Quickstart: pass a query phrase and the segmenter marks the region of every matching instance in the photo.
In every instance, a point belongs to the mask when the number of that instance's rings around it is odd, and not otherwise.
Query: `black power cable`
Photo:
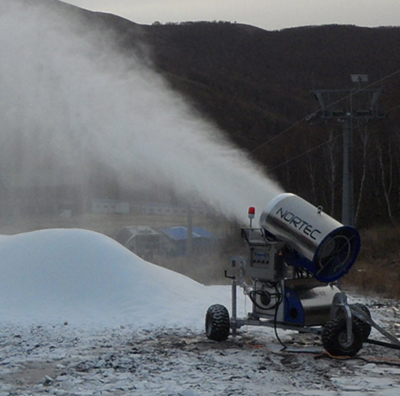
[[[288,348],[287,347],[283,342],[279,336],[277,329],[278,329],[277,324],[277,322],[278,310],[281,304],[284,300],[283,295],[283,293],[277,290],[279,292],[278,303],[277,301],[274,317],[274,330],[275,336],[276,338],[283,348],[284,349]]]

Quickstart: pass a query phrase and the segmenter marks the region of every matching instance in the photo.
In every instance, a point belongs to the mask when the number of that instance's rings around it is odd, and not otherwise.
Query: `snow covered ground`
[[[332,359],[323,355],[318,336],[279,331],[279,336],[287,347],[284,351],[271,329],[254,328],[242,329],[238,336],[221,343],[208,340],[204,334],[204,316],[209,305],[220,302],[230,308],[230,286],[204,286],[184,276],[145,262],[108,237],[86,230],[43,230],[14,236],[1,236],[0,242],[0,395],[160,395],[164,396],[259,395],[369,395],[398,396],[400,389],[400,351],[366,344],[354,359]],[[363,301],[370,308],[373,319],[392,333],[399,335],[400,306],[398,302],[376,298],[368,299],[352,296],[353,301]],[[251,305],[239,294],[240,315]],[[380,335],[373,329],[372,338],[381,339]]]

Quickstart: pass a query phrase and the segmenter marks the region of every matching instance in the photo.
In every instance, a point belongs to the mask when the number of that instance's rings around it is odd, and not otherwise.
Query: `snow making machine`
[[[247,258],[237,257],[231,259],[225,275],[232,280],[232,315],[230,316],[226,307],[219,304],[214,304],[208,308],[205,322],[206,334],[209,339],[217,341],[225,341],[231,333],[234,337],[241,326],[265,326],[302,332],[311,332],[320,334],[324,348],[333,355],[355,356],[369,336],[373,326],[390,338],[391,336],[373,322],[368,308],[362,304],[348,304],[346,295],[338,286],[338,280],[346,274],[355,262],[360,250],[360,236],[355,228],[341,224],[316,207],[294,194],[286,193],[277,196],[270,202],[260,216],[260,228],[253,228],[252,223],[255,213],[254,208],[249,208],[250,228],[242,228],[241,232],[247,246]],[[244,318],[237,318],[237,287],[241,287],[252,303],[252,311]],[[399,341],[392,336],[391,341],[399,345]]]

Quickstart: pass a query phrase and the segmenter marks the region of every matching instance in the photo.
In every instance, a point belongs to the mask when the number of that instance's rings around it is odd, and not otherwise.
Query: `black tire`
[[[360,328],[362,335],[363,342],[364,342],[368,339],[371,332],[371,325],[367,323],[361,319],[353,315],[353,321],[357,323]],[[371,314],[367,306],[363,304],[359,303],[354,304],[350,305],[350,307],[355,306],[361,310],[371,318]]]
[[[205,327],[206,334],[208,339],[220,342],[225,340],[228,338],[230,329],[230,319],[228,311],[224,305],[216,304],[209,307],[206,314]]]
[[[322,330],[322,343],[327,352],[334,356],[353,356],[357,354],[362,347],[363,341],[363,333],[357,321],[352,320],[352,333],[351,342],[347,342],[347,332],[346,319],[343,317],[338,317],[326,323]]]

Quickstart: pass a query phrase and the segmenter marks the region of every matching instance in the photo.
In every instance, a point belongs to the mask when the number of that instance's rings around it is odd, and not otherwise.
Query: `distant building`
[[[184,205],[175,205],[164,203],[146,203],[142,205],[141,210],[143,214],[150,215],[171,215],[186,216],[188,213],[188,206]],[[190,208],[193,216],[206,216],[210,214],[210,209],[203,205],[191,205]]]
[[[126,214],[130,214],[130,207],[129,202],[117,200],[107,199],[92,199],[92,212],[97,213],[107,213]]]

